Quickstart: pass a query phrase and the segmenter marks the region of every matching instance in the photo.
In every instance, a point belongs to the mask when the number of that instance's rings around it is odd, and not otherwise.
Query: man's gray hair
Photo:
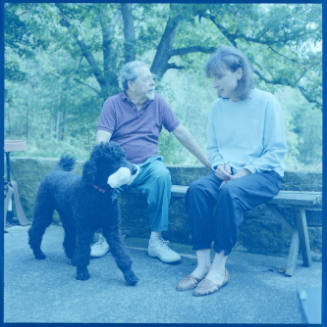
[[[124,90],[127,90],[128,88],[128,81],[134,81],[138,76],[138,75],[135,70],[136,68],[146,66],[146,64],[144,62],[140,61],[132,61],[127,63],[121,68],[119,76],[120,87]]]

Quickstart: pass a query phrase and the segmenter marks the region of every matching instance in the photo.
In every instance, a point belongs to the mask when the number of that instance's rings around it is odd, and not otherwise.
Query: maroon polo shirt
[[[136,106],[129,100],[124,92],[110,97],[104,103],[98,122],[97,129],[107,131],[112,133],[111,140],[119,143],[124,150],[126,154],[127,159],[136,164],[141,164],[151,157],[158,156],[158,140],[163,125],[170,133],[181,123],[170,107],[160,95],[156,94],[154,100],[147,101],[141,109],[137,110]]]

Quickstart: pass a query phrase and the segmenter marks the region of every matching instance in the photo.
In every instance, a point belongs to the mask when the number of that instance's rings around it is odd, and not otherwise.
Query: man
[[[128,160],[140,166],[140,172],[131,185],[146,195],[148,204],[151,233],[148,248],[149,256],[156,257],[167,263],[179,262],[182,257],[168,246],[168,242],[162,239],[161,232],[168,229],[168,212],[171,188],[171,176],[158,153],[158,140],[163,126],[177,138],[181,144],[185,147],[205,165],[210,167],[210,163],[189,131],[184,127],[171,109],[161,96],[155,93],[155,83],[148,67],[144,62],[134,61],[124,65],[120,73],[120,81],[124,92],[108,98],[105,102],[98,122],[96,139],[97,143],[112,140],[120,144],[125,151]],[[91,255],[95,257],[94,250],[95,244],[91,249]],[[102,238],[103,249],[108,249]]]

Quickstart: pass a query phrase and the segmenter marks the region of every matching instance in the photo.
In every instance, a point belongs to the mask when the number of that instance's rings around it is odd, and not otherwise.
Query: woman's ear
[[[95,182],[96,168],[95,161],[91,159],[84,163],[83,169],[83,173],[82,178],[85,182],[89,184],[93,184]]]

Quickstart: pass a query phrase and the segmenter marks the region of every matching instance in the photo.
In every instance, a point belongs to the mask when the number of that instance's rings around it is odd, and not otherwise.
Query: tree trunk
[[[29,107],[30,106],[26,105],[26,141],[28,141],[30,136],[29,133],[30,135],[29,128],[29,124],[30,112]]]
[[[102,90],[102,96],[104,100],[112,93],[116,93],[119,89],[118,81],[117,76],[115,72],[117,67],[117,52],[113,45],[113,41],[115,33],[115,28],[120,18],[120,11],[118,11],[115,16],[109,24],[108,17],[100,11],[98,15],[102,33],[102,42],[103,62],[103,66],[104,86],[100,85]]]
[[[168,69],[169,67],[168,62],[171,56],[170,52],[172,48],[173,40],[175,36],[177,27],[180,20],[179,16],[174,17],[169,17],[165,29],[164,33],[157,48],[156,52],[155,57],[151,66],[151,72],[157,75],[160,80]]]
[[[124,54],[125,62],[127,62],[135,60],[136,54],[136,42],[135,35],[134,20],[132,14],[132,4],[128,3],[125,3],[121,4],[121,10],[123,19],[124,31]]]
[[[61,129],[60,134],[60,140],[64,141],[62,140],[64,140],[65,132],[65,126],[66,114],[66,110],[64,105],[62,115]]]
[[[100,87],[101,91],[101,96],[106,99],[107,93],[107,85],[106,80],[103,73],[99,67],[92,53],[83,40],[79,33],[77,28],[71,24],[71,23],[65,15],[62,8],[62,4],[55,4],[59,10],[61,17],[60,24],[68,29],[74,38],[80,49],[83,56],[88,63],[92,72]]]
[[[55,136],[56,140],[59,140],[60,138],[60,134],[59,136],[60,132],[60,111],[58,108],[57,113],[56,125],[56,129]]]
[[[9,104],[7,104],[7,108],[5,112],[6,112],[7,120],[6,129],[5,129],[7,136],[10,136],[11,134],[11,121],[10,117],[11,119],[10,113]]]

